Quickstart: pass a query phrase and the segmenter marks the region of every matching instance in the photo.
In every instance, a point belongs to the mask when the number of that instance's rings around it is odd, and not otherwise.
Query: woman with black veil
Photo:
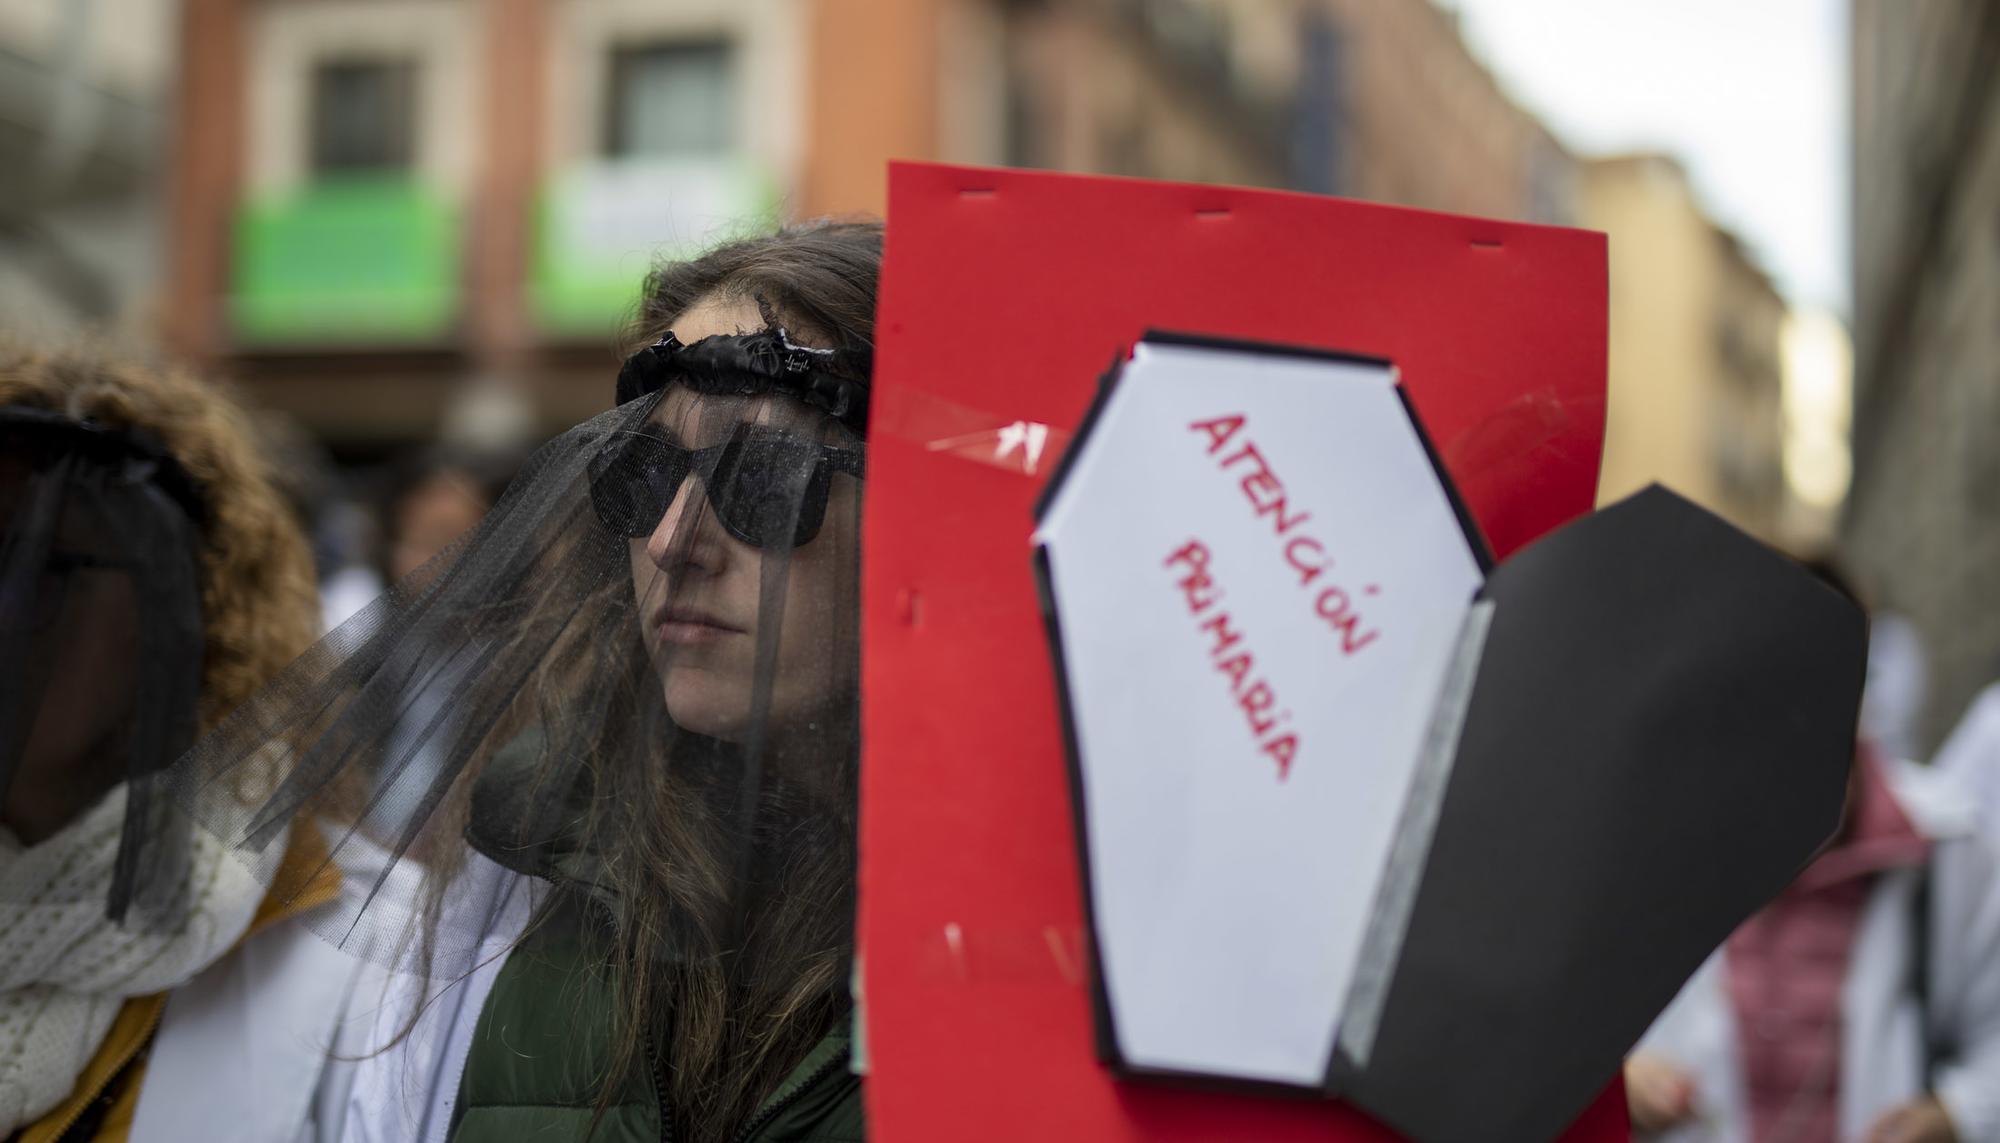
[[[264,891],[280,862],[296,871],[318,865],[309,834],[280,827],[251,864],[177,813],[161,771],[309,644],[316,615],[309,551],[242,411],[223,393],[186,374],[79,347],[36,350],[0,345],[0,1140],[123,1139],[150,1079],[149,1048],[170,993],[229,957],[242,940],[318,903],[302,879],[283,900]]]
[[[207,737],[166,777],[175,799],[286,895],[338,873],[340,899],[309,915],[315,930],[393,978],[423,982],[336,1046],[346,1094],[319,1095],[322,1124],[351,1139],[413,1085],[427,1090],[398,1108],[400,1137],[432,1139],[860,1139],[859,1083],[849,1070],[858,718],[858,553],[873,315],[882,236],[877,224],[818,223],[732,244],[655,271],[645,283],[639,347],[617,375],[616,406],[539,451],[478,529],[326,638]],[[312,822],[332,856],[318,869],[280,868],[262,855],[293,821]],[[414,694],[447,698],[413,712]]]

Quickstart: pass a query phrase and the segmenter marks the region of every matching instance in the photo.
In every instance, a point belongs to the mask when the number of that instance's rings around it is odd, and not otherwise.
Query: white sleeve
[[[295,921],[283,921],[251,937],[224,959],[171,995],[152,1049],[131,1132],[132,1140],[209,1140],[218,1143],[254,1143],[311,1138],[316,1086],[323,1082],[329,1051],[360,964]]]
[[[1720,950],[1710,955],[1643,1036],[1633,1052],[1647,1052],[1686,1071],[1694,1084],[1695,1116],[1686,1123],[1657,1136],[1633,1135],[1643,1143],[1739,1143],[1744,1137],[1742,1099],[1733,1012],[1727,1000],[1726,965]]]
[[[479,920],[486,928],[464,974],[445,978],[371,965],[364,970],[334,1052],[352,1065],[328,1068],[316,1111],[323,1143],[441,1143],[445,1139],[463,1068],[480,1013],[506,959],[532,915],[540,883],[506,870],[475,852],[460,875],[460,887],[446,902],[443,924],[453,923],[454,909]]]
[[[344,1029],[334,1055],[346,1058],[340,1066],[329,1068],[322,1086],[317,1114],[324,1143],[442,1143],[446,1136],[458,1086],[480,1012],[511,947],[511,939],[495,939],[491,956],[463,978],[432,985],[422,978],[369,966],[355,992],[355,1018]]]
[[[1954,1050],[1950,1064],[1939,1071],[1934,1091],[1953,1120],[1962,1143],[2000,1143],[2000,852],[1990,837],[1976,836],[1940,843],[1933,868],[1933,967],[1938,990],[1933,997],[1940,1029]]]

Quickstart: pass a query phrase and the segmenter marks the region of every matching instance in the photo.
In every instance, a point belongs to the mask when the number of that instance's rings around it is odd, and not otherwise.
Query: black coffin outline
[[[1082,763],[1066,662],[1064,630],[1053,584],[1052,558],[1046,544],[1035,544],[1032,564],[1056,686],[1085,923],[1094,1040],[1097,1058],[1119,1078],[1172,1082],[1175,1086],[1232,1093],[1311,1099],[1338,1097],[1335,1084],[1342,1071],[1337,1034],[1317,1085],[1307,1086],[1182,1070],[1136,1067],[1120,1052],[1114,1011],[1109,1002],[1099,947]],[[1394,368],[1387,358],[1316,347],[1148,329],[1138,342]],[[1130,355],[1120,353],[1100,378],[1097,390],[1070,443],[1035,502],[1033,513],[1038,526],[1065,484],[1123,381]],[[1483,579],[1495,568],[1491,552],[1445,467],[1399,376],[1392,387],[1414,431]]]
[[[1366,1068],[1335,1054],[1340,1095],[1402,1133],[1437,1143],[1540,1143],[1564,1130],[1617,1073],[1621,1059],[1719,941],[1788,883],[1839,824],[1865,666],[1866,624],[1859,610],[1784,557],[1668,489],[1657,486],[1561,527],[1508,559],[1480,594],[1499,603],[1477,667],[1460,737]],[[1583,900],[1593,921],[1568,930],[1535,922]],[[1548,821],[1578,822],[1571,845],[1536,845]],[[1577,861],[1616,834],[1627,853],[1617,864]],[[1456,1076],[1451,1100],[1437,1099],[1436,1074]],[[1719,850],[1690,839],[1714,834]]]

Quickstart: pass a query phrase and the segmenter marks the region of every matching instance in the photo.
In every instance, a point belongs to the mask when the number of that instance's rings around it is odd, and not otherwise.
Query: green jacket
[[[673,1139],[660,1085],[650,1074],[633,1075],[598,1119],[602,1080],[610,1071],[613,1038],[611,985],[579,941],[588,919],[568,915],[530,933],[510,955],[481,1010],[454,1105],[450,1143],[639,1143]],[[850,1026],[842,1020],[781,1083],[735,1140],[712,1143],[861,1143],[865,1139],[860,1080],[850,1072]],[[539,731],[529,731],[500,751],[474,789],[474,820],[466,840],[493,859],[522,873],[565,884],[564,894],[594,883],[590,857],[561,838],[487,837],[480,822],[521,823],[541,816],[518,803],[538,786],[530,778],[544,743]],[[569,900],[578,913],[617,912],[616,904],[587,889]],[[576,814],[554,814],[551,821],[572,820]]]
[[[600,1092],[599,1080],[608,1070],[611,1052],[611,990],[603,977],[583,961],[573,937],[541,938],[532,935],[508,958],[480,1015],[454,1107],[450,1143],[582,1143],[654,1143],[670,1139],[659,1087],[647,1075],[629,1078],[591,1134]],[[849,1028],[843,1021],[786,1078],[733,1143],[859,1143],[865,1139],[859,1079],[850,1072]]]

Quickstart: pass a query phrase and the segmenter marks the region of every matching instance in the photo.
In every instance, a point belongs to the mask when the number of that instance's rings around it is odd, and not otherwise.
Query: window
[[[735,104],[730,46],[722,41],[692,42],[682,41],[615,48],[611,59],[605,153],[616,158],[646,158],[720,155],[732,149]]]
[[[312,171],[318,174],[406,170],[412,165],[417,69],[413,60],[329,60],[318,65],[312,79],[310,143]]]

